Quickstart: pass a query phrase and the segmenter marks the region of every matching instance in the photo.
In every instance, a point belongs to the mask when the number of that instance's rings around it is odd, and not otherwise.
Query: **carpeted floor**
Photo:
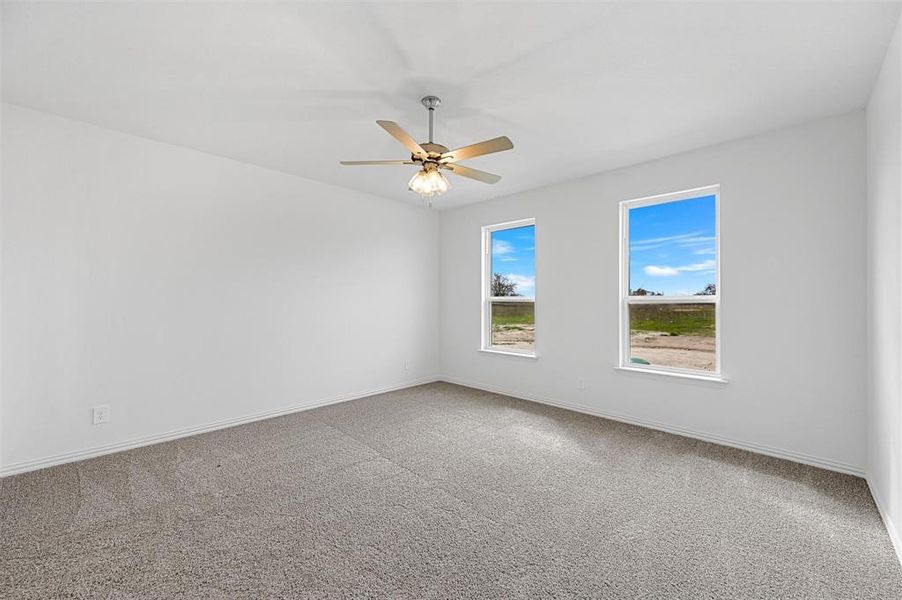
[[[196,598],[812,598],[902,598],[902,574],[877,511],[861,479],[440,382],[0,480],[0,597],[145,599]]]

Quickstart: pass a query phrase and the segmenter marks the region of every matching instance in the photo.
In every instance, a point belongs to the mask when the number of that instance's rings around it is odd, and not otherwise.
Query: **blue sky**
[[[534,297],[535,291],[535,226],[528,226],[492,232],[492,273],[502,273],[517,284],[517,291],[521,296]]]
[[[715,197],[711,195],[697,198],[629,209],[630,279],[630,289],[644,288],[649,291],[662,292],[666,295],[691,295],[702,290],[706,284],[716,282],[715,217]]]

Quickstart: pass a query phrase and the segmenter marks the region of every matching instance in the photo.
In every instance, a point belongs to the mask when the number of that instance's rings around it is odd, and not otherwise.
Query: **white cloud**
[[[716,238],[713,236],[697,236],[684,239],[679,242],[680,246],[684,248],[701,245],[707,245]]]
[[[684,234],[639,240],[631,240],[630,247],[631,252],[647,250],[658,248],[673,242],[685,242],[699,239],[701,232],[693,232]]]
[[[638,240],[632,241],[632,244],[643,245],[683,239],[699,236],[701,232],[694,232],[692,233],[688,233],[662,237],[645,239],[646,240]]]
[[[703,248],[695,250],[694,253],[696,255],[716,255],[716,249],[712,247],[708,247],[710,248]]]
[[[515,252],[514,246],[508,242],[503,240],[494,240],[492,246],[492,253],[498,255],[509,254]]]
[[[696,263],[694,264],[677,267],[678,270],[682,272],[695,272],[715,270],[716,266],[716,259],[710,259],[700,263]]]
[[[517,285],[516,292],[525,296],[530,296],[533,294],[535,286],[535,276],[527,276],[509,273],[504,276]]]
[[[512,257],[503,257],[499,258],[499,261],[504,262],[515,262],[519,260],[518,258]]]
[[[630,245],[630,253],[635,253],[643,251],[656,249],[669,245],[665,242],[661,243],[646,245]]]
[[[716,259],[710,259],[703,262],[675,267],[650,265],[643,268],[644,273],[649,276],[662,277],[676,276],[684,272],[698,272],[713,271],[716,267]]]

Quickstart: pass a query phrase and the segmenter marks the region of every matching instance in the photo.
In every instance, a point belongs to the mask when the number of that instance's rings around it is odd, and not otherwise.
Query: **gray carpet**
[[[788,462],[448,384],[431,384],[0,480],[0,595],[4,598],[528,598],[902,598],[902,573],[863,480]]]

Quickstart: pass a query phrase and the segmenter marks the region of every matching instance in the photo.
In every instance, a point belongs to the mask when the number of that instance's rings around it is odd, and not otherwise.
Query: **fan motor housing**
[[[440,144],[430,142],[429,142],[419,144],[428,154],[428,158],[431,160],[437,160],[443,154],[449,152],[450,149]],[[412,155],[412,160],[423,160],[415,155]]]

